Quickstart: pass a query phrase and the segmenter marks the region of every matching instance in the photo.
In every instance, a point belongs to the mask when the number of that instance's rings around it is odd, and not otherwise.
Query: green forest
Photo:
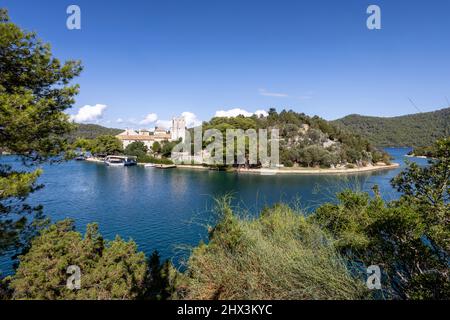
[[[118,129],[105,127],[100,125],[92,124],[85,124],[77,123],[75,129],[67,135],[68,140],[73,143],[77,138],[88,139],[94,139],[100,136],[115,136],[123,131],[122,129]]]
[[[395,117],[376,117],[357,115],[349,115],[343,118],[333,121],[333,123],[348,129],[365,137],[374,145],[378,147],[422,147],[432,145],[435,140],[450,135],[450,108],[446,108],[437,111],[413,114]]]
[[[312,117],[290,110],[283,110],[279,112],[274,108],[270,108],[267,117],[258,116],[246,117],[242,116],[232,117],[216,117],[203,124],[202,130],[217,129],[224,135],[227,129],[269,129],[278,129],[280,137],[280,163],[287,167],[299,166],[304,167],[323,167],[327,168],[338,166],[364,166],[378,162],[389,163],[389,156],[383,151],[376,148],[366,139],[317,116]]]

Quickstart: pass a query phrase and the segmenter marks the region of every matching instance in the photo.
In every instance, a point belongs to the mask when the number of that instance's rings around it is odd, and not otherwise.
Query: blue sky
[[[193,119],[208,120],[218,111],[239,108],[250,113],[272,107],[284,108],[332,119],[353,113],[383,116],[399,115],[418,112],[409,99],[423,112],[447,107],[446,97],[450,98],[450,0],[419,1],[311,0],[307,1],[199,0],[183,1],[163,0],[129,1],[83,0],[0,0],[0,6],[8,8],[13,21],[27,29],[36,31],[43,40],[51,43],[55,55],[62,59],[81,59],[85,68],[77,82],[82,88],[71,113],[76,115],[85,104],[98,107],[84,110],[85,114],[97,113],[89,121],[113,127],[152,127],[155,120],[163,121],[185,112]],[[366,9],[372,3],[381,7],[382,30],[368,30],[366,26]],[[67,30],[66,25],[66,9],[71,3],[81,7],[81,30]]]

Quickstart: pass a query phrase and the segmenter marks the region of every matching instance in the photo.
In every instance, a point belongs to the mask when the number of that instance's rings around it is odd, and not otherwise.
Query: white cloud
[[[97,121],[103,117],[103,114],[107,107],[106,105],[100,104],[93,105],[95,106],[86,105],[80,108],[77,114],[75,115],[69,116],[72,121],[80,123]]]
[[[118,123],[122,123],[125,121],[121,118],[119,118],[115,121]]]
[[[128,118],[125,122],[129,123],[130,124],[137,124],[140,122],[135,118]]]
[[[168,120],[157,120],[156,122],[156,126],[160,128],[169,129],[170,129],[172,125],[172,121]]]
[[[268,112],[264,110],[258,110],[253,113],[259,117],[261,116],[266,117],[268,116]]]
[[[250,117],[253,115],[262,116],[267,116],[268,114],[266,111],[262,110],[258,110],[253,113],[239,108],[235,108],[233,109],[216,111],[215,116],[216,117],[235,117],[241,115],[245,117]]]
[[[249,117],[253,115],[254,114],[243,109],[238,108],[234,108],[234,109],[216,111],[215,116],[218,117],[235,117],[239,115],[242,115],[246,117]]]
[[[259,94],[263,96],[276,97],[288,97],[288,94],[282,93],[270,92],[265,89],[259,89]]]
[[[186,122],[186,126],[189,128],[201,125],[202,123],[202,121],[198,119],[196,115],[194,113],[186,111],[181,114],[182,118],[183,116]]]
[[[155,122],[159,119],[158,118],[157,114],[153,113],[149,113],[143,120],[138,123],[142,125],[147,125]]]
[[[181,113],[181,116],[184,117],[186,123],[186,127],[190,128],[196,126],[200,125],[203,123],[202,122],[194,113],[187,111]],[[156,121],[156,126],[162,128],[167,129],[171,129],[172,125],[172,121],[170,120],[163,120],[161,119]]]

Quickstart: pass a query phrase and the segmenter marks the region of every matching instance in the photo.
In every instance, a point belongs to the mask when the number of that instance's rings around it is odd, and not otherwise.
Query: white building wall
[[[186,131],[186,123],[184,117],[179,117],[181,118],[173,118],[172,121],[171,136],[171,140],[178,140],[180,137],[184,142]]]

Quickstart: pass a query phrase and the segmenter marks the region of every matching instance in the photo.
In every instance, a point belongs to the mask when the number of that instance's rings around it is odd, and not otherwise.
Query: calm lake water
[[[180,169],[164,170],[140,167],[107,167],[102,164],[72,161],[60,164],[43,166],[44,172],[39,181],[46,186],[29,197],[28,203],[44,205],[44,213],[54,221],[69,218],[75,219],[77,229],[84,232],[87,223],[97,222],[104,237],[110,239],[118,235],[126,239],[133,238],[141,249],[148,255],[156,248],[164,258],[172,258],[177,265],[188,253],[185,246],[195,246],[201,239],[205,240],[207,235],[205,224],[214,222],[213,205],[213,198],[228,193],[234,196],[233,204],[246,213],[252,215],[257,214],[262,207],[283,201],[295,204],[299,202],[306,212],[325,202],[335,201],[334,194],[340,190],[350,187],[370,191],[373,185],[378,184],[383,197],[388,200],[399,196],[390,185],[390,181],[404,166],[405,156],[410,149],[402,148],[385,149],[402,165],[399,169],[341,176],[331,175],[286,175],[266,176],[195,170]],[[9,256],[0,257],[0,270],[3,275],[11,273],[12,262]],[[1,162],[14,162],[13,157],[2,157]],[[414,158],[410,160],[425,164],[427,160]]]

